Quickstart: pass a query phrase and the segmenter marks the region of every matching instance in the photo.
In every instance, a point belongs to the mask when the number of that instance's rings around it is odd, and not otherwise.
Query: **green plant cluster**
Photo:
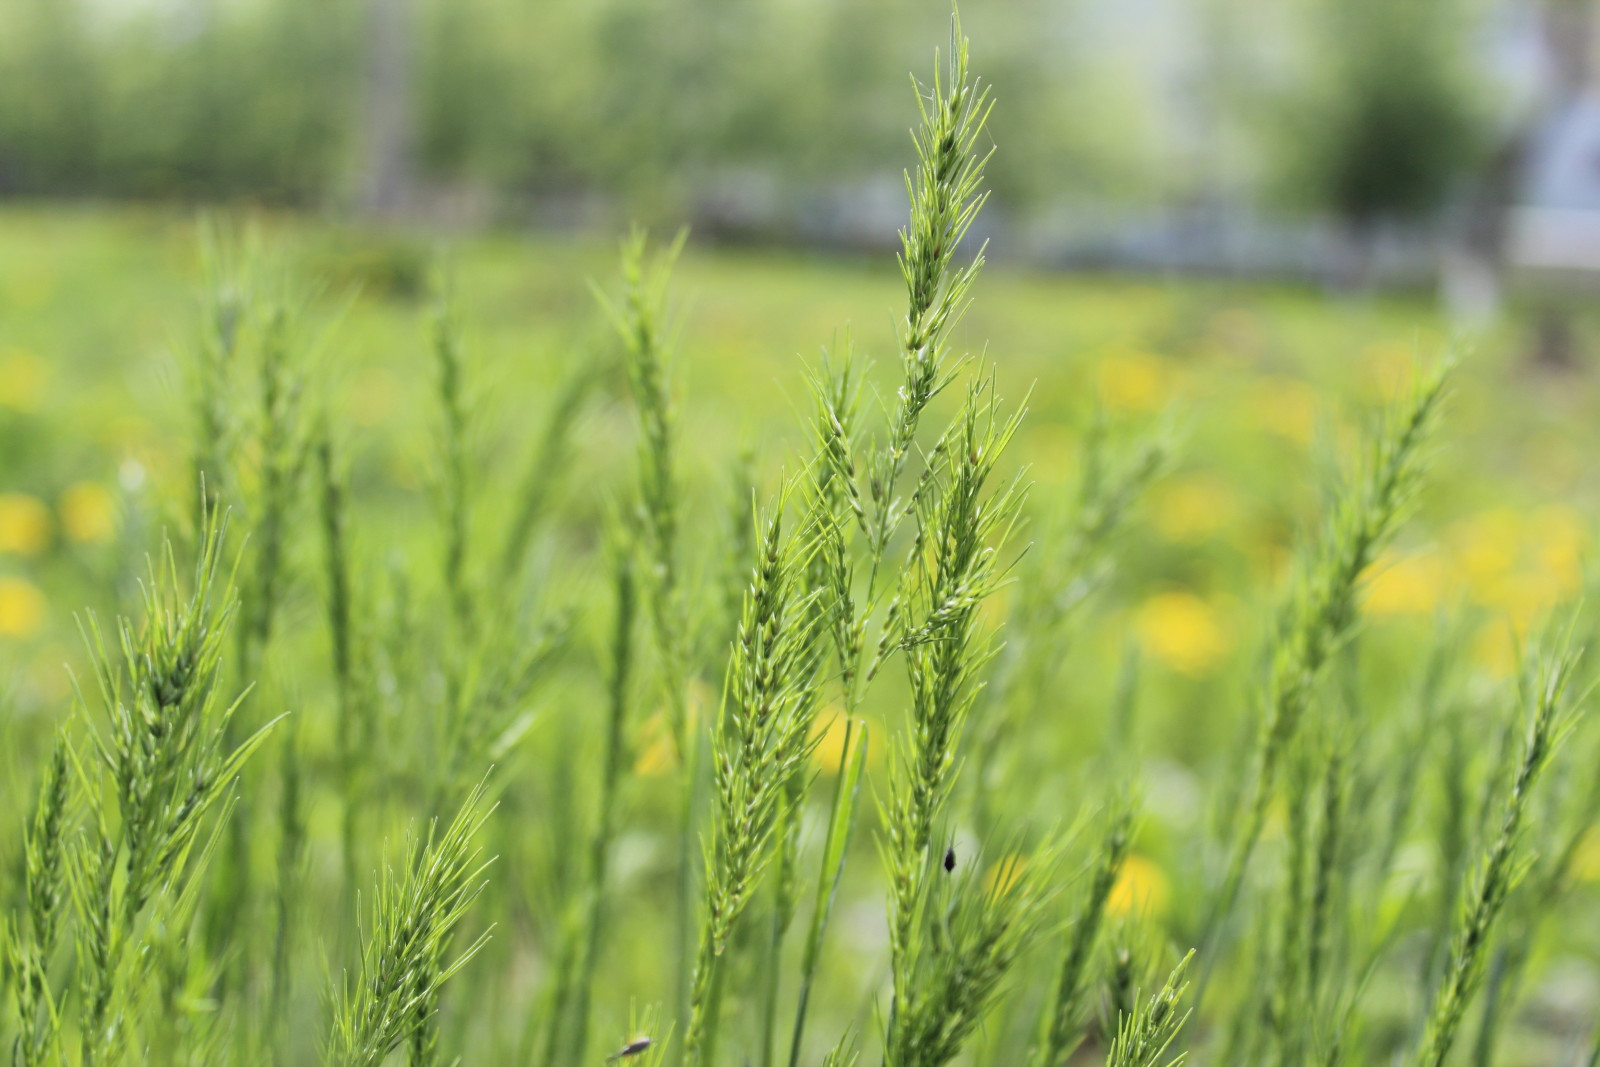
[[[1027,413],[1000,395],[1007,360],[963,356],[954,338],[984,261],[965,239],[985,197],[989,103],[958,23],[921,101],[899,262],[904,297],[883,396],[846,335],[808,368],[809,395],[792,403],[803,446],[769,473],[734,459],[725,516],[702,523],[682,474],[696,428],[683,417],[670,277],[679,244],[655,255],[642,232],[625,242],[618,287],[601,298],[616,339],[591,342],[533,419],[525,477],[491,481],[483,408],[489,389],[458,294],[441,278],[430,324],[432,436],[422,448],[432,511],[396,553],[382,553],[351,477],[354,429],[331,403],[319,358],[339,344],[265,255],[219,227],[207,237],[207,296],[185,358],[192,438],[170,531],[124,621],[82,623],[94,676],[81,682],[8,835],[1,1037],[15,1064],[251,1063],[826,1064],[1272,1064],[1549,1062],[1551,1039],[1573,1056],[1600,1054],[1586,1028],[1528,1025],[1518,1008],[1554,971],[1537,935],[1558,914],[1582,935],[1595,903],[1579,885],[1600,812],[1583,645],[1594,620],[1575,605],[1529,631],[1515,683],[1480,686],[1448,621],[1414,678],[1375,687],[1363,672],[1363,598],[1437,461],[1458,366],[1416,370],[1331,471],[1318,520],[1299,537],[1228,747],[1171,863],[1185,898],[1174,904],[1146,852],[1162,818],[1163,765],[1134,728],[1140,661],[1117,665],[1104,734],[1065,796],[1031,781],[1074,679],[1055,669],[1124,553],[1131,516],[1180,445],[1160,426],[1125,444],[1096,421],[1063,524],[1029,527],[1030,477],[1013,455]],[[581,516],[557,509],[584,449],[615,445],[629,474]],[[600,376],[624,382],[625,405],[602,414],[587,405]],[[715,564],[692,552],[688,530],[723,530]]]

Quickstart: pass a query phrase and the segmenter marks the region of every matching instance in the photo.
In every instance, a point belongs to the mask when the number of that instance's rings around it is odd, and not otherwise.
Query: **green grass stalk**
[[[1033,1067],[1057,1067],[1065,1063],[1080,1040],[1089,1005],[1086,993],[1094,951],[1110,895],[1132,844],[1135,811],[1130,803],[1124,802],[1112,812],[1097,848],[1088,890],[1073,925],[1067,947],[1058,966],[1055,982],[1041,1018],[1040,1035],[1030,1061]]]
[[[601,773],[597,820],[590,849],[585,905],[583,945],[575,987],[575,1003],[571,1011],[571,1063],[586,1062],[591,999],[605,922],[608,861],[617,831],[617,798],[624,770],[629,689],[632,674],[634,621],[636,612],[636,586],[632,545],[613,550],[616,605],[611,651],[606,739]]]
[[[848,719],[834,785],[813,906],[802,957],[800,981],[787,1067],[799,1067],[811,997],[821,957],[821,949],[847,859],[855,825],[855,817],[867,756],[868,735],[866,723]]]
[[[1525,827],[1533,791],[1570,728],[1574,707],[1568,691],[1579,657],[1569,644],[1555,643],[1540,652],[1525,687],[1526,721],[1519,759],[1505,795],[1497,834],[1488,842],[1469,884],[1464,890],[1442,980],[1433,995],[1421,1043],[1412,1061],[1418,1067],[1441,1067],[1453,1046],[1467,1007],[1482,982],[1488,960],[1491,937],[1510,896],[1526,872]]]
[[[810,734],[817,693],[818,645],[803,579],[814,543],[784,538],[782,521],[785,497],[781,494],[764,523],[757,562],[727,673],[724,704],[712,736],[711,754],[714,788],[712,832],[705,848],[705,896],[685,1042],[685,1061],[693,1067],[715,1062],[724,955],[732,934],[778,848],[773,834],[789,780],[802,772],[812,746]]]
[[[1206,933],[1209,949],[1214,943],[1217,927],[1231,911],[1281,777],[1283,759],[1309,708],[1325,665],[1356,622],[1361,580],[1377,554],[1395,532],[1423,477],[1426,446],[1443,405],[1451,364],[1444,363],[1419,379],[1407,396],[1390,407],[1377,431],[1370,437],[1360,465],[1335,504],[1321,537],[1305,552],[1273,645],[1258,739],[1246,796]],[[1205,952],[1208,976],[1213,957]]]

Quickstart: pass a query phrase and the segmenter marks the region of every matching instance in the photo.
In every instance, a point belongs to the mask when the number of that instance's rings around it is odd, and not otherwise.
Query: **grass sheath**
[[[855,816],[868,750],[868,735],[866,723],[846,722],[840,759],[831,802],[812,914],[804,946],[798,995],[788,1061],[789,1067],[798,1067],[801,1060],[809,1006],[820,960],[824,937],[838,892],[855,826]]]
[[[605,901],[609,857],[617,830],[617,797],[623,775],[636,609],[636,582],[632,545],[625,545],[612,549],[616,603],[610,663],[608,711],[597,820],[590,849],[587,887],[584,893],[583,940],[573,1006],[569,1014],[572,1029],[571,1062],[585,1062],[592,991],[605,923]]]

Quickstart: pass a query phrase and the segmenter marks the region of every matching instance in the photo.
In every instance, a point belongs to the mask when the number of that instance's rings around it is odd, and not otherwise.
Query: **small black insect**
[[[954,852],[953,845],[947,847],[943,862],[943,867],[946,872],[953,872],[956,865],[956,857]]]
[[[652,1039],[648,1037],[639,1037],[629,1042],[617,1052],[607,1057],[607,1062],[610,1062],[634,1056],[647,1050],[652,1045]]]

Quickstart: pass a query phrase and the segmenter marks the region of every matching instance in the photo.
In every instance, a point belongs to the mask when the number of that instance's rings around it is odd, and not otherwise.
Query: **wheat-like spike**
[[[337,983],[333,992],[334,1018],[328,1058],[346,1067],[376,1067],[403,1045],[411,1044],[413,1055],[432,1052],[431,1022],[442,986],[482,949],[489,935],[487,931],[451,956],[450,944],[454,933],[485,886],[483,875],[489,864],[473,841],[495,808],[487,803],[486,781],[472,788],[442,835],[433,823],[424,839],[407,841],[404,865],[398,870],[386,864],[381,872],[357,974]]]
[[[1183,996],[1187,988],[1186,972],[1193,957],[1192,952],[1185,956],[1173,970],[1162,987],[1145,1002],[1137,1002],[1133,1012],[1123,1018],[1107,1057],[1107,1067],[1163,1067],[1177,1067],[1185,1058],[1183,1052],[1167,1060],[1167,1053],[1190,1014],[1190,1009],[1180,1010]]]
[[[1568,691],[1580,658],[1569,635],[1553,640],[1535,656],[1524,692],[1527,706],[1519,759],[1506,791],[1497,834],[1487,843],[1462,897],[1442,981],[1433,996],[1421,1044],[1412,1061],[1418,1067],[1441,1067],[1450,1051],[1469,1002],[1482,982],[1491,936],[1511,894],[1526,871],[1525,827],[1532,801],[1532,793],[1571,726],[1574,708]]]
[[[713,828],[705,846],[706,898],[692,985],[689,1021],[685,1037],[685,1061],[693,1067],[714,1061],[721,962],[734,928],[778,848],[774,830],[791,781],[801,772],[812,748],[811,729],[816,707],[819,649],[811,603],[815,595],[806,591],[803,579],[816,543],[805,534],[786,538],[782,529],[787,489],[770,508],[759,537],[759,552],[727,671],[723,709],[713,731],[711,754],[714,793]]]
[[[984,261],[981,251],[963,267],[954,266],[958,250],[987,196],[982,190],[984,168],[992,153],[979,147],[991,106],[988,89],[969,77],[968,43],[962,32],[958,16],[953,16],[946,68],[942,75],[936,60],[933,84],[925,93],[917,88],[921,121],[912,134],[919,161],[914,175],[905,175],[911,205],[909,222],[901,232],[900,268],[907,288],[908,307],[899,331],[903,376],[886,438],[870,465],[867,494],[872,506],[868,539],[874,574],[904,513],[895,494],[922,415],[931,400],[954,380],[949,357],[949,332],[964,311],[972,285]]]
[[[1212,919],[1213,926],[1231,910],[1278,784],[1284,755],[1300,727],[1330,655],[1348,635],[1356,620],[1361,581],[1377,554],[1397,529],[1421,482],[1426,463],[1426,446],[1443,406],[1453,364],[1446,361],[1418,379],[1409,394],[1386,410],[1382,423],[1368,441],[1360,466],[1335,504],[1322,535],[1303,556],[1273,644],[1253,772]]]

